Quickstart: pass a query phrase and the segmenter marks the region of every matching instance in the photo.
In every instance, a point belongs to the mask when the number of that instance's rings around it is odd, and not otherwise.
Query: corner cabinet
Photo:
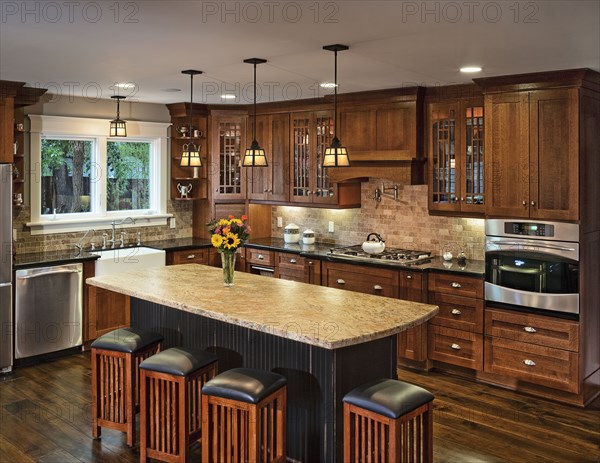
[[[240,163],[247,144],[246,132],[247,118],[246,114],[211,114],[211,158],[209,169],[213,199],[217,200],[230,199],[243,201],[246,197],[246,169],[241,168]]]
[[[579,178],[579,91],[576,87],[520,92],[496,93],[485,96],[486,147],[488,152],[488,162],[486,166],[486,183],[493,184],[486,207],[486,214],[490,216],[575,221],[579,219],[579,203],[578,198]]]
[[[192,141],[199,149],[203,166],[199,168],[187,167],[181,167],[180,163],[184,145],[189,143],[190,118],[189,117],[190,105],[183,103],[167,105],[171,116],[171,164],[170,199],[178,201],[188,201],[207,198],[207,163],[208,159],[207,152],[207,118],[205,109],[194,106],[194,114],[192,120]],[[188,195],[182,193],[183,188],[189,189]]]
[[[289,144],[290,140],[289,133],[289,114],[277,114],[273,115],[257,115],[257,138],[261,146],[265,151],[269,167],[263,168],[249,168],[247,174],[247,196],[248,200],[288,202],[290,193],[289,186]],[[248,140],[252,141],[253,131],[253,117],[248,125]]]
[[[305,112],[292,113],[290,117],[290,202],[311,205],[328,205],[340,207],[360,207],[360,183],[356,182],[336,184],[330,181],[327,168],[322,167],[323,156],[326,148],[330,145],[334,134],[333,112],[329,111],[309,111]]]
[[[430,211],[465,213],[472,216],[482,216],[485,212],[484,163],[484,115],[483,98],[478,99],[465,99],[448,102],[430,103],[427,107],[427,141],[429,166],[428,171],[429,196],[428,203]]]

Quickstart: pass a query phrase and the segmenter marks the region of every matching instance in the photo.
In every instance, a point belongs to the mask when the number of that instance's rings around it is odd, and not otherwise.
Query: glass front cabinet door
[[[214,199],[246,199],[246,171],[240,167],[241,157],[246,146],[246,131],[247,115],[213,115],[212,120],[212,161],[210,167]]]
[[[433,211],[466,212],[475,216],[484,213],[484,186],[483,101],[462,100],[449,103],[429,103],[427,116],[429,169],[429,209]]]

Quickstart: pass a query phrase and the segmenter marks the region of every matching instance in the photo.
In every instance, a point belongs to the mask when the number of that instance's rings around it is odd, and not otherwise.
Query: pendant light
[[[181,167],[192,167],[197,168],[202,166],[202,163],[200,155],[200,148],[193,143],[193,131],[192,127],[193,121],[193,77],[196,75],[202,74],[202,71],[192,70],[184,70],[182,73],[190,76],[190,121],[188,130],[189,138],[189,142],[183,145],[183,149],[180,164]],[[196,178],[196,170],[194,176]]]
[[[110,122],[110,137],[127,137],[126,122],[120,119],[120,100],[124,99],[127,97],[118,95],[114,95],[110,97],[117,100],[117,111],[116,118]]]
[[[337,137],[337,81],[337,55],[338,51],[344,51],[349,49],[349,47],[345,45],[336,44],[332,45],[324,46],[323,49],[334,52],[335,55],[334,74],[334,137],[330,147],[326,148],[323,158],[322,167],[350,167],[350,162],[346,147],[342,146],[339,139]]]
[[[246,149],[242,162],[242,167],[266,167],[268,164],[264,149],[261,148],[256,138],[257,125],[256,114],[256,65],[268,62],[264,59],[253,58],[249,59],[245,59],[243,63],[253,64],[254,68],[254,112],[253,135],[253,140],[250,147]]]

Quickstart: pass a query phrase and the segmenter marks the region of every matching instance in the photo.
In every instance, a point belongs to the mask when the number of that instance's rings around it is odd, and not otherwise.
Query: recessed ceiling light
[[[325,82],[320,84],[320,87],[328,89],[335,88],[337,85],[335,83],[329,82]]]
[[[161,90],[161,91],[165,92],[170,92],[168,93],[175,92],[179,92],[182,90],[178,88],[166,88]]]
[[[235,94],[224,94],[220,96],[222,97],[221,98],[226,100],[235,99],[237,98]]]
[[[133,82],[123,82],[119,83],[115,83],[116,87],[124,89],[131,89],[136,87],[136,84]]]
[[[482,70],[482,68],[477,66],[466,66],[460,68],[460,72],[465,73],[474,73],[481,72]]]

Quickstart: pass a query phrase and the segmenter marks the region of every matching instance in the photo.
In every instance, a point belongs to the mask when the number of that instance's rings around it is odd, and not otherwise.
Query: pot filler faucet
[[[130,223],[135,225],[135,220],[131,217],[127,217],[119,221],[111,221],[112,230],[111,239],[109,240],[106,239],[107,235],[105,232],[103,235],[103,241],[102,248],[105,249],[108,244],[112,245],[109,247],[114,248],[117,241],[115,234],[116,230],[115,229],[117,225],[121,225]],[[124,233],[121,233],[120,246],[123,247],[124,245]]]

